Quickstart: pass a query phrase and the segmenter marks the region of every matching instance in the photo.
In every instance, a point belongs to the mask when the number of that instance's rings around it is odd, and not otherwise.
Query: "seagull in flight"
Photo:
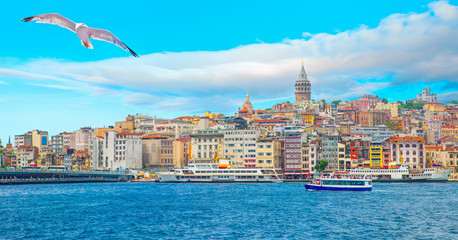
[[[68,29],[76,33],[81,40],[82,45],[90,49],[94,49],[89,39],[91,38],[108,42],[112,43],[125,50],[130,52],[134,57],[139,57],[137,54],[110,32],[106,30],[87,27],[84,23],[76,23],[60,15],[55,13],[45,14],[28,17],[21,20],[27,22],[33,21],[35,20],[39,23],[45,23],[54,24]]]

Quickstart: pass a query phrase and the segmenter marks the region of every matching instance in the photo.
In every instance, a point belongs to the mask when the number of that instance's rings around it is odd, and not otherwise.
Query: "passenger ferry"
[[[248,168],[233,168],[233,164],[230,162],[224,163],[224,160],[221,160],[222,164],[218,163],[193,163],[189,164],[188,168],[182,169],[175,169],[164,172],[157,173],[158,181],[164,183],[174,183],[197,182],[203,182],[207,183],[212,182],[226,183],[233,182],[273,182],[278,183],[283,181],[281,173],[281,169],[263,168],[264,169]]]
[[[334,172],[329,175],[322,175],[318,179],[314,179],[311,183],[305,185],[306,190],[314,190],[337,191],[372,191],[372,178],[367,175],[359,175],[351,174],[348,172],[341,173],[339,172]]]
[[[440,168],[438,167],[434,168],[412,169],[405,165],[400,165],[395,168],[379,169],[350,169],[350,174],[363,174],[372,175],[373,181],[388,182],[447,182],[449,177],[452,172],[452,169]]]

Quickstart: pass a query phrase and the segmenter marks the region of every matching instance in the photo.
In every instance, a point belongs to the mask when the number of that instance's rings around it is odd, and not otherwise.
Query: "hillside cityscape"
[[[184,116],[171,119],[159,118],[141,114],[130,115],[108,127],[82,127],[75,131],[64,131],[51,137],[46,130],[34,130],[18,134],[0,144],[0,155],[3,168],[8,167],[18,168],[30,166],[36,167],[63,166],[69,170],[103,170],[122,171],[136,169],[154,170],[186,167],[191,162],[213,162],[219,159],[230,159],[236,168],[281,168],[285,179],[305,179],[316,172],[315,165],[322,160],[328,161],[328,169],[343,170],[358,168],[389,168],[390,164],[405,164],[413,168],[425,168],[435,166],[453,168],[451,179],[457,179],[458,155],[458,105],[456,101],[446,104],[437,102],[437,95],[427,86],[416,96],[406,101],[391,102],[376,95],[364,95],[350,101],[311,100],[313,87],[302,64],[295,86],[295,103],[285,102],[275,104],[266,110],[254,109],[247,93],[246,100],[232,116],[208,112],[201,116]]]

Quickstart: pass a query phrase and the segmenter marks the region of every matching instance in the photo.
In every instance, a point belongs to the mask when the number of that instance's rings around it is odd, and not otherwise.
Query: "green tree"
[[[418,127],[421,128],[422,128],[422,126],[423,122],[421,121],[418,122]]]
[[[386,126],[390,129],[395,131],[399,129],[399,127],[398,123],[394,122],[388,122],[384,124]]]
[[[333,103],[331,104],[336,105],[342,101],[340,100],[335,100],[331,102]]]
[[[324,99],[320,100],[324,103],[326,103],[326,100]]]
[[[315,169],[321,173],[324,169],[325,170],[328,165],[328,161],[326,160],[320,160],[320,162],[315,165]]]
[[[268,109],[264,109],[267,111],[271,111],[271,108],[266,108]]]
[[[456,100],[452,100],[451,103],[454,104],[458,104],[458,101]]]
[[[384,98],[382,100],[383,103],[388,103],[388,99]]]

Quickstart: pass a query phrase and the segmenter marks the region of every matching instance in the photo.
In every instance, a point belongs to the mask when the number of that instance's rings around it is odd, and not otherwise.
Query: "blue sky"
[[[249,93],[256,108],[266,108],[277,102],[293,100],[293,85],[298,75],[302,58],[312,84],[312,98],[330,100],[355,98],[366,93],[373,93],[392,100],[413,98],[426,85],[439,94],[439,99],[444,102],[458,98],[457,52],[458,48],[458,1],[385,1],[136,1],[131,4],[114,1],[99,1],[86,4],[57,1],[9,1],[2,4],[0,15],[4,35],[0,40],[0,105],[3,110],[0,120],[0,139],[6,143],[8,135],[20,134],[32,129],[48,130],[50,134],[75,130],[83,126],[108,126],[130,114],[140,113],[161,117],[172,117],[191,114],[199,114],[207,110],[229,114],[234,113],[243,102],[245,94]],[[76,22],[82,22],[91,27],[108,29],[140,55],[140,59],[133,58],[130,54],[111,44],[93,40],[94,50],[85,49],[75,34],[65,29],[50,24],[22,23],[20,18],[52,12],[59,13]]]

